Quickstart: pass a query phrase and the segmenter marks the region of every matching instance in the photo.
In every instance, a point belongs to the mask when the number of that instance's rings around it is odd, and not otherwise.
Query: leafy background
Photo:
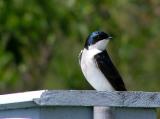
[[[101,0],[45,0],[0,0],[0,93],[10,93],[22,91],[45,89],[93,89],[85,80],[81,72],[78,62],[78,55],[85,42],[86,38],[91,31],[99,30],[107,32],[112,35],[113,39],[109,44],[107,49],[115,64],[119,70],[124,80],[128,90],[147,91],[160,91],[160,77],[159,73],[160,69],[160,39],[160,0],[154,0]]]

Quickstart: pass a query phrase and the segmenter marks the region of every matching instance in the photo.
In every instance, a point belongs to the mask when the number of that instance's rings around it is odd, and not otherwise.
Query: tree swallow
[[[115,67],[110,58],[106,50],[106,47],[108,43],[112,37],[110,36],[106,33],[99,31],[95,31],[89,35],[85,43],[84,48],[81,52],[79,56],[79,64],[80,62],[81,69],[86,79],[91,85],[94,88],[99,91],[126,91],[126,89],[123,81],[118,71]]]

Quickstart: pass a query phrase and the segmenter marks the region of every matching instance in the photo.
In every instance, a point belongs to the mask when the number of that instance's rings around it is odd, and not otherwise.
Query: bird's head
[[[107,34],[107,33],[99,31],[94,31],[96,32],[92,32],[88,37],[85,43],[85,46],[83,46],[87,49],[95,49],[102,50],[102,51],[106,49],[106,46],[108,42],[112,37]]]

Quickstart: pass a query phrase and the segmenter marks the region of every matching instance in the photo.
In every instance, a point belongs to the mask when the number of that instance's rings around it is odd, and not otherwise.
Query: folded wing
[[[123,81],[119,73],[112,62],[106,50],[102,52],[97,54],[97,55],[94,56],[94,59],[101,72],[103,73],[107,80],[108,80],[115,90],[120,91],[126,91],[126,89]]]

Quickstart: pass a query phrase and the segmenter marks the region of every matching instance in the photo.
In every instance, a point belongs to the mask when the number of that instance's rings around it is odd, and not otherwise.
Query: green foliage
[[[100,1],[84,0],[75,1],[77,0],[51,0],[47,1],[41,0],[1,0],[0,3],[0,92],[11,92],[29,90],[34,90],[47,88],[48,89],[92,89],[86,81],[85,81],[80,69],[78,62],[78,54],[84,43],[88,34],[93,31],[98,30],[106,31],[112,34],[114,40],[110,42],[108,50],[110,51],[111,56],[122,75],[129,90],[138,90],[155,91],[160,90],[159,84],[160,84],[159,76],[160,64],[159,65],[160,57],[160,53],[158,49],[160,48],[160,36],[159,32],[160,26],[160,10],[159,6],[160,2],[157,0],[144,1],[146,0],[135,0],[129,1],[125,0],[121,1],[103,0]]]

